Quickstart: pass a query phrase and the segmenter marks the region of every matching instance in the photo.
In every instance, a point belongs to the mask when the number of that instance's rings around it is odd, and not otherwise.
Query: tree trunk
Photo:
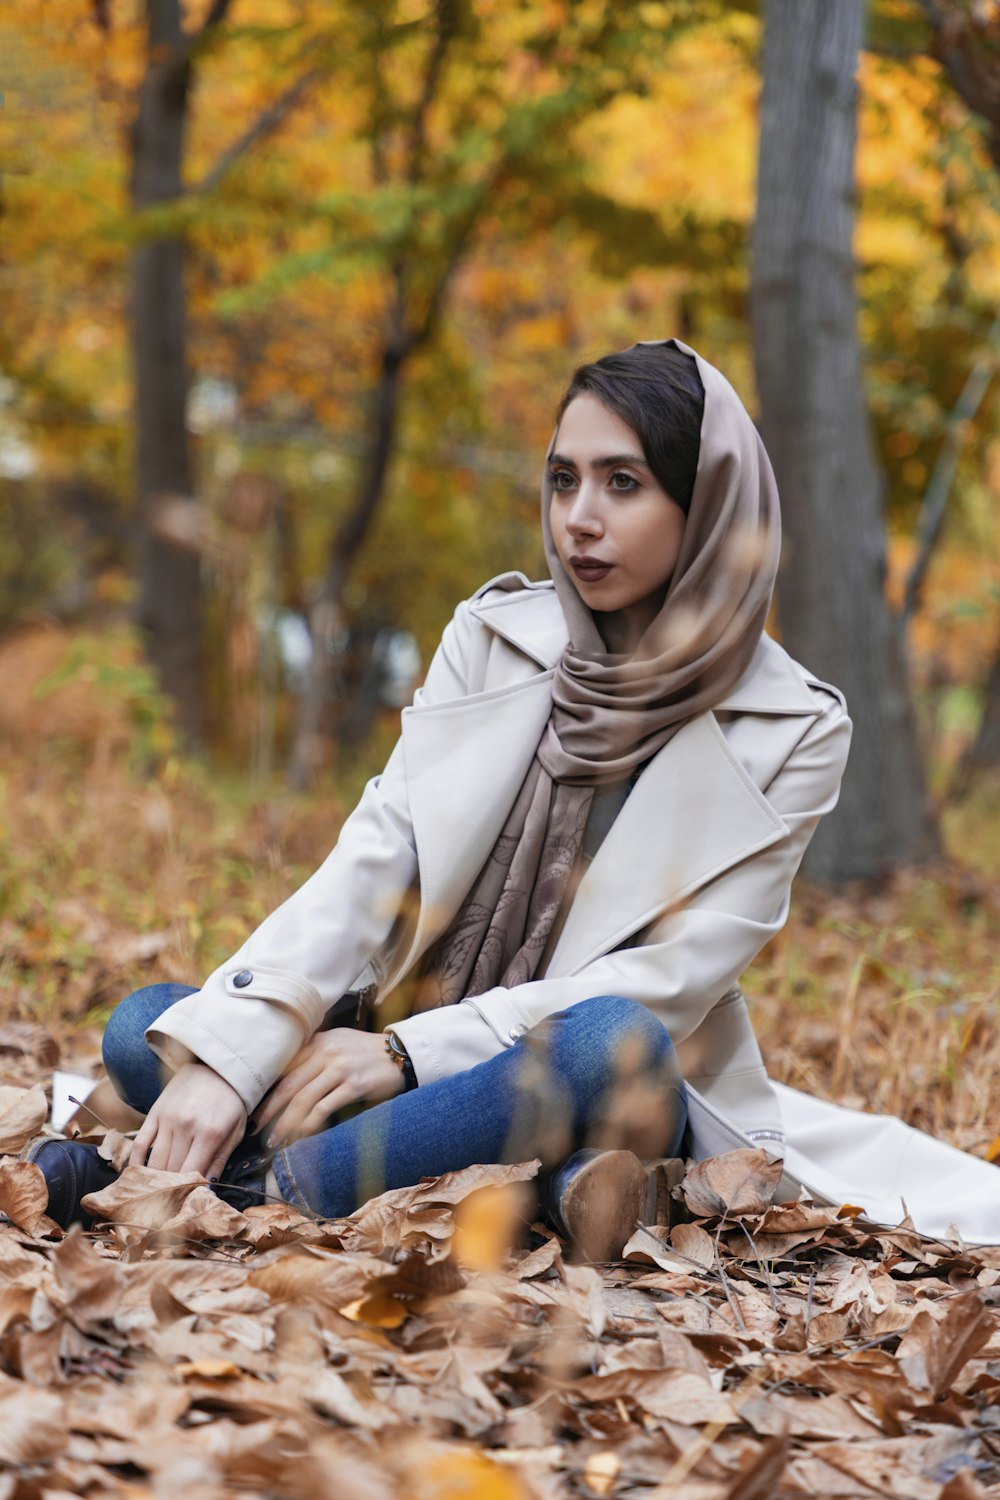
[[[185,340],[184,243],[178,235],[167,235],[144,241],[133,250],[131,270],[131,308],[135,393],[139,534],[139,616],[150,656],[165,690],[175,702],[179,727],[188,744],[199,745],[204,735],[201,562],[186,415],[188,380]],[[181,23],[180,0],[147,0],[148,52],[132,133],[131,204],[136,211],[179,198],[191,70]]]
[[[381,375],[375,391],[370,443],[355,502],[338,528],[332,542],[326,574],[311,613],[312,657],[308,681],[301,700],[289,768],[289,781],[294,789],[303,790],[312,784],[326,761],[330,737],[331,706],[337,699],[336,643],[343,630],[342,594],[353,561],[363,544],[382,499],[396,435],[403,368],[409,351],[399,323],[383,351]]]
[[[808,870],[814,877],[834,882],[879,876],[891,865],[927,858],[938,850],[936,828],[923,776],[900,624],[887,605],[883,484],[874,453],[863,388],[852,253],[857,60],[863,32],[863,0],[766,0],[758,194],[754,242],[752,309],[762,431],[783,499],[786,553],[779,581],[779,610],[783,639],[792,654],[845,692],[856,731],[839,807],[821,826],[810,850]]]
[[[964,759],[963,768],[965,772],[988,769],[1000,765],[1000,644],[999,644],[986,682],[984,710],[976,736]]]

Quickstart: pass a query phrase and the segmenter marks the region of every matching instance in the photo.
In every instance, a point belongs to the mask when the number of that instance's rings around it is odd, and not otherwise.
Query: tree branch
[[[267,106],[247,128],[220,156],[214,165],[190,191],[195,194],[207,194],[214,190],[240,157],[259,141],[276,130],[325,72],[322,66],[316,65],[309,68],[289,85],[272,103]]]
[[[971,18],[950,7],[943,8],[933,0],[920,0],[921,8],[931,28],[933,36],[933,54],[943,67],[954,89],[971,111],[988,125],[987,145],[994,163],[1000,169],[1000,28],[995,19]]]
[[[413,117],[408,172],[408,180],[412,186],[419,181],[426,145],[426,123],[427,113],[435,95],[449,48],[457,33],[459,12],[456,0],[439,0],[436,7],[437,31],[428,59],[419,101]]]
[[[201,26],[191,37],[193,47],[197,45],[214,29],[221,24],[225,17],[232,0],[214,0]]]
[[[950,417],[940,452],[924,498],[918,529],[920,544],[916,558],[906,580],[901,616],[904,626],[908,623],[919,603],[924,580],[932,554],[941,534],[945,514],[960,456],[965,424],[974,419],[997,367],[1000,351],[995,347],[1000,335],[1000,312],[994,320],[987,338],[991,351],[978,358],[969,374]]]
[[[164,64],[163,86],[170,87],[190,65],[194,55],[210,35],[220,27],[231,5],[231,0],[214,0],[202,24],[195,32],[186,34],[182,45],[173,50],[173,54]]]

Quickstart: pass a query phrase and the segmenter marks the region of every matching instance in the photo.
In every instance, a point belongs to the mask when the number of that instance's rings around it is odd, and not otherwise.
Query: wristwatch
[[[409,1091],[418,1087],[418,1082],[412,1062],[404,1045],[395,1033],[387,1030],[384,1034],[386,1052],[400,1068],[403,1075],[405,1091]]]

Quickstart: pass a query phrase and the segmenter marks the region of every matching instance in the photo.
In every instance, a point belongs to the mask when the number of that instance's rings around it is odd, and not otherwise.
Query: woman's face
[[[633,645],[658,612],[678,558],[686,515],[659,483],[648,466],[638,436],[626,422],[587,392],[571,400],[559,424],[548,465],[551,487],[550,527],[558,555],[586,606],[595,611],[620,613],[627,628],[627,637]]]

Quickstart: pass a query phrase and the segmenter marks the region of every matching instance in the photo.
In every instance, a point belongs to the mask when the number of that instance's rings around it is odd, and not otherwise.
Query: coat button
[[[509,1035],[509,1040],[513,1043],[517,1042],[521,1034],[522,1028],[515,1026],[511,1028]]]
[[[242,970],[233,976],[232,982],[235,987],[244,988],[252,982],[253,978],[252,972],[248,970]]]

